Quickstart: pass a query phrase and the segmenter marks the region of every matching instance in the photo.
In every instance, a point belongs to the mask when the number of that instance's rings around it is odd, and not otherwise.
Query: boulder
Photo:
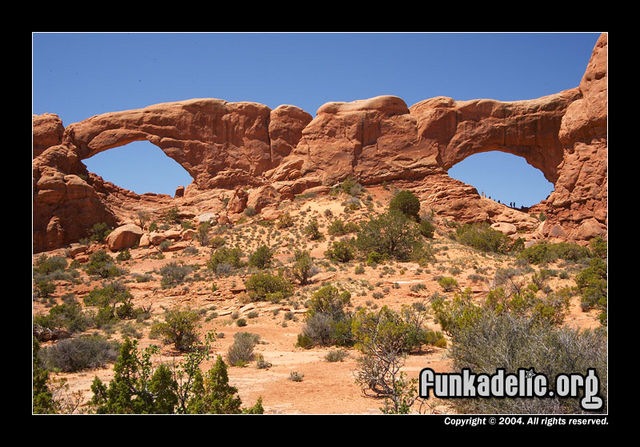
[[[509,235],[516,234],[517,230],[516,226],[510,223],[504,222],[496,222],[491,225],[491,228],[495,230],[499,231],[504,234]]]
[[[114,252],[132,247],[138,243],[143,234],[143,230],[138,226],[134,224],[126,224],[115,229],[107,236],[106,241],[108,248]]]

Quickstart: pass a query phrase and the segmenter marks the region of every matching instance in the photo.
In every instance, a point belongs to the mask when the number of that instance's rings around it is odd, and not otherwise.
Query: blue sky
[[[459,100],[488,98],[507,101],[536,98],[578,86],[599,34],[595,33],[208,33],[34,33],[32,43],[33,114],[57,113],[65,126],[101,113],[145,107],[156,103],[206,97],[235,101],[255,101],[274,108],[281,104],[293,104],[314,115],[321,105],[330,101],[350,101],[388,94],[399,96],[410,106],[424,99],[443,95]],[[84,161],[89,170],[118,185],[139,193],[152,192],[172,194],[178,185],[187,185],[191,180],[185,170],[150,143],[140,142],[104,152]],[[495,152],[470,157],[452,168],[449,174],[504,202],[531,205],[545,198],[553,189],[540,172],[529,166],[523,159]]]

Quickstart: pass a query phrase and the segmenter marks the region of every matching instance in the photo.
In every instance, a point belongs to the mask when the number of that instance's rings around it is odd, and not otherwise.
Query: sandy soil
[[[332,348],[301,349],[294,346],[304,323],[304,302],[313,290],[326,281],[340,285],[352,292],[352,311],[359,306],[375,309],[386,305],[393,309],[416,302],[428,303],[428,298],[436,292],[452,298],[454,292],[444,292],[436,280],[438,276],[455,276],[461,289],[471,288],[475,300],[482,301],[491,288],[491,281],[497,269],[508,266],[512,259],[504,256],[481,254],[458,244],[438,233],[433,243],[438,261],[423,269],[416,263],[392,263],[392,269],[365,267],[363,274],[355,274],[356,262],[341,267],[323,263],[318,274],[310,285],[297,289],[296,304],[255,303],[252,308],[239,311],[245,306],[243,284],[248,275],[219,278],[207,273],[205,265],[211,250],[192,243],[199,250],[197,255],[187,255],[182,251],[166,252],[164,259],[153,259],[156,249],[142,248],[131,249],[132,259],[119,265],[128,271],[125,281],[134,297],[134,306],[151,306],[152,321],[160,321],[165,309],[187,308],[217,313],[217,317],[203,319],[201,332],[212,330],[225,335],[214,342],[212,359],[203,365],[204,370],[208,369],[217,354],[225,356],[235,333],[242,331],[259,334],[261,341],[254,349],[273,365],[267,369],[257,369],[255,361],[244,367],[229,367],[230,383],[237,387],[244,406],[253,405],[260,396],[267,414],[379,414],[383,404],[381,400],[364,396],[354,378],[358,351],[350,348],[348,357],[340,362],[329,362],[324,358]],[[291,203],[287,211],[295,218],[295,228],[276,232],[251,221],[237,225],[223,236],[233,244],[242,245],[246,253],[265,242],[279,247],[275,258],[282,264],[287,264],[296,248],[307,248],[318,261],[324,259],[324,252],[332,238],[319,242],[309,242],[298,233],[312,218],[317,218],[325,235],[327,225],[335,217],[355,222],[366,218],[367,209],[362,209],[346,214],[340,200],[331,196]],[[409,378],[417,378],[421,368],[429,367],[442,372],[451,371],[452,366],[446,348],[434,348],[426,352],[408,356],[404,368]],[[174,288],[162,289],[158,270],[167,263],[176,261],[202,266],[197,272],[201,277]],[[87,401],[91,396],[90,386],[95,376],[107,382],[113,376],[112,365],[100,369],[66,374],[53,374],[58,378],[66,378],[71,391],[81,392]],[[81,271],[77,285],[66,281],[58,281],[54,299],[59,303],[63,295],[73,292],[79,300],[94,288],[101,286],[102,282],[91,278]],[[599,327],[597,311],[583,312],[579,307],[579,297],[573,296],[566,320],[566,325],[582,329]],[[391,192],[379,188],[371,191],[374,205],[373,211],[379,211],[387,205]],[[161,344],[160,340],[152,340],[148,336],[150,321],[135,325],[141,334],[140,345]],[[445,401],[433,401],[423,411],[429,413],[452,413],[451,407]],[[554,290],[575,284],[572,275],[567,279],[550,278],[548,285]],[[176,353],[168,346],[164,346],[156,361],[169,361]],[[33,314],[45,313],[48,309],[40,300],[34,300]],[[247,321],[247,326],[238,327],[230,317],[235,312]],[[134,274],[151,274],[153,279],[147,282],[135,282]],[[297,383],[289,379],[290,372],[303,373],[303,380]],[[431,319],[427,323],[435,331],[440,327]],[[117,330],[109,336],[120,340],[122,335]],[[420,290],[410,288],[419,283],[427,287]],[[291,311],[294,319],[285,320],[286,311]],[[63,249],[45,255],[64,254]],[[211,289],[213,283],[218,287],[214,293]],[[258,317],[248,317],[252,310]],[[326,217],[327,209],[334,217]]]

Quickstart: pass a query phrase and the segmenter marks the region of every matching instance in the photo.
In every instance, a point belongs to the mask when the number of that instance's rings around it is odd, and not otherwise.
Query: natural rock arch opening
[[[523,157],[497,150],[490,150],[477,153],[467,156],[447,170],[450,177],[475,187],[480,195],[516,209],[523,207],[527,209],[548,198],[554,190],[554,184],[547,179],[542,171],[533,166]]]
[[[118,186],[134,192],[140,195],[145,193],[166,194],[173,197],[178,186],[187,187],[193,180],[192,176],[178,163],[169,157],[158,147],[146,140],[141,140],[104,150],[90,157],[82,160],[89,171]]]

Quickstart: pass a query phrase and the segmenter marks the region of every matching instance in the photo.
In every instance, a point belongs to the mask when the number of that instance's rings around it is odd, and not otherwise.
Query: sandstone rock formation
[[[598,40],[579,87],[540,98],[508,102],[485,99],[458,102],[446,97],[429,98],[410,107],[400,98],[388,95],[348,103],[330,102],[320,107],[314,117],[294,106],[284,105],[272,110],[262,104],[211,99],[195,99],[100,115],[63,127],[57,115],[47,114],[33,117],[33,170],[34,248],[35,252],[61,247],[85,236],[94,223],[123,224],[141,210],[153,213],[177,204],[191,208],[193,216],[208,212],[219,214],[219,221],[234,221],[247,208],[271,210],[280,202],[312,188],[325,190],[350,175],[366,186],[396,181],[417,192],[424,206],[448,218],[462,222],[503,222],[538,236],[584,241],[596,234],[607,234],[607,37],[604,33]],[[475,188],[448,177],[447,170],[470,155],[494,149],[521,156],[555,185],[555,192],[525,214],[480,196]],[[108,149],[139,140],[149,140],[188,171],[194,182],[173,197],[153,194],[139,195],[116,186],[87,171],[82,160]],[[543,213],[547,218],[542,226],[532,214]]]
[[[118,251],[132,247],[139,242],[140,239],[143,234],[143,230],[135,224],[126,224],[115,229],[107,236],[106,241],[108,248],[112,251]]]

